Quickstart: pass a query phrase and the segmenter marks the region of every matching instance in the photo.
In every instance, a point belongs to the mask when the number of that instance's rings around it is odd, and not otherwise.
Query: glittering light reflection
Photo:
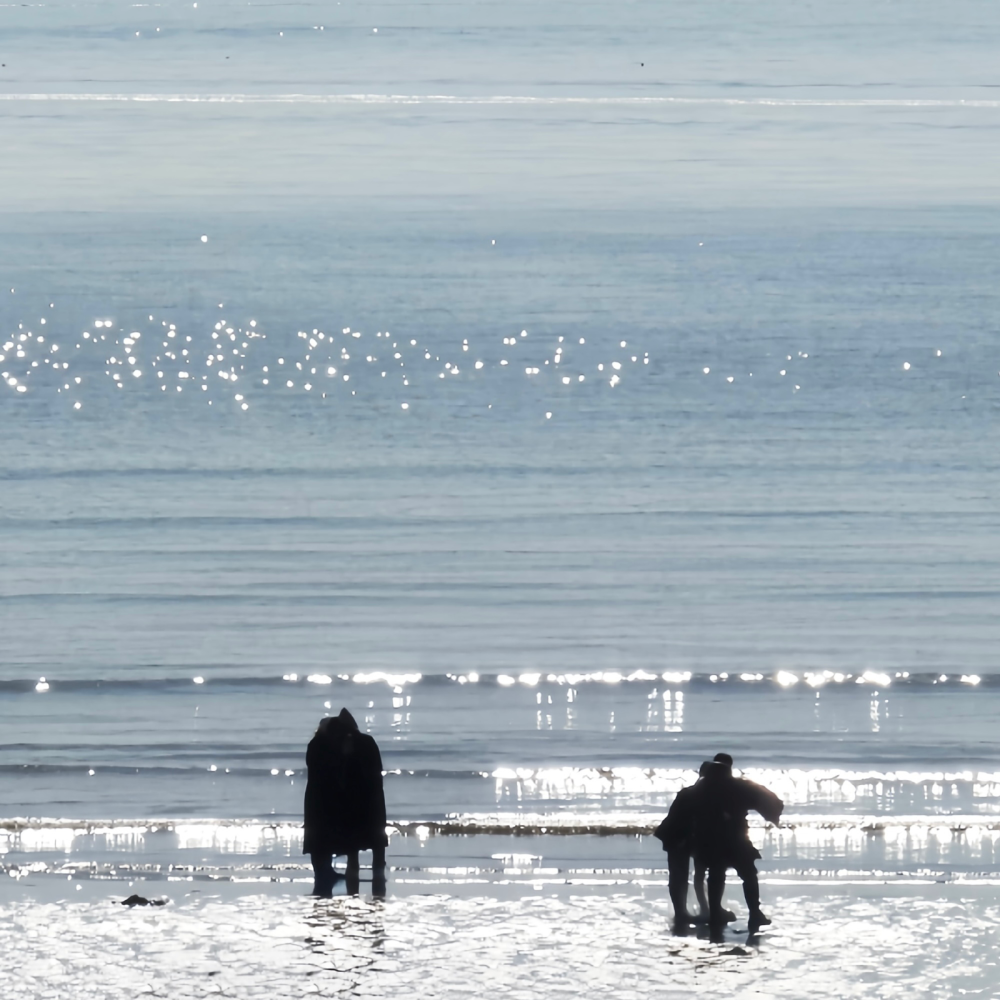
[[[366,673],[360,673],[353,675],[353,682],[361,684],[384,683],[392,687],[402,688],[405,684],[418,684],[422,678],[421,673],[410,673],[392,674],[381,671]]]
[[[505,899],[499,894],[503,873],[460,887],[458,871],[449,871],[435,891],[405,892],[405,875],[393,880],[402,891],[381,904],[364,897],[315,901],[300,894],[264,895],[256,888],[231,900],[173,891],[171,904],[153,914],[74,900],[57,904],[15,899],[0,910],[0,945],[20,959],[19,973],[7,987],[11,1000],[26,1000],[50,993],[53,974],[72,992],[119,1000],[140,995],[301,997],[305,992],[326,995],[424,996],[431,980],[434,995],[448,1000],[495,993],[499,982],[511,996],[547,998],[562,993],[592,997],[650,996],[765,996],[801,1000],[804,990],[819,1000],[860,1000],[871,996],[874,982],[881,1000],[992,993],[991,944],[1000,909],[987,892],[970,892],[958,903],[925,890],[920,897],[886,888],[882,898],[861,898],[829,886],[820,891],[794,886],[769,889],[777,922],[757,948],[732,934],[724,944],[669,936],[670,910],[664,892],[629,893],[629,877],[590,877],[591,891],[561,891],[539,871],[544,891]],[[511,855],[512,878],[538,863],[534,856]]]
[[[0,361],[10,369],[2,373],[5,385],[16,394],[45,390],[60,394],[89,374],[87,393],[100,394],[102,383],[128,393],[181,391],[196,382],[207,406],[228,401],[209,376],[241,390],[228,396],[240,413],[279,390],[288,395],[307,394],[322,401],[337,396],[337,381],[349,397],[377,401],[403,387],[419,386],[428,400],[435,391],[427,379],[461,382],[466,373],[456,359],[472,350],[468,336],[455,345],[431,348],[418,345],[416,338],[394,339],[388,331],[369,334],[345,326],[338,334],[319,330],[299,331],[293,342],[274,346],[255,319],[242,326],[223,317],[210,328],[184,332],[173,323],[150,316],[147,329],[120,328],[113,318],[100,318],[76,336],[65,329],[54,331],[50,341],[19,326],[18,333],[4,343]],[[584,373],[562,375],[554,369],[570,360],[584,366],[611,346],[581,338],[571,347],[560,335],[554,348],[540,339],[529,343],[525,329],[519,336],[504,336],[505,347],[516,347],[526,364],[514,371],[508,358],[480,354],[470,371],[495,380],[498,392],[508,395],[519,372],[542,388],[558,386],[593,395],[600,387],[587,385]],[[625,362],[612,360],[611,388],[618,386],[625,373]],[[387,362],[399,371],[399,381],[388,380]],[[60,374],[62,381],[45,380],[43,368]],[[410,410],[413,400],[397,400],[400,410]],[[284,377],[275,379],[275,370],[284,370]],[[60,336],[74,344],[53,342]],[[73,400],[75,410],[85,401]]]

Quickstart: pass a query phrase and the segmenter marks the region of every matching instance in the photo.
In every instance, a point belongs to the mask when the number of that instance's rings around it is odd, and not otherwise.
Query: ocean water
[[[704,996],[1000,996],[994,937],[1000,821],[997,414],[1000,400],[997,13],[989,4],[364,3],[131,5],[96,3],[0,6],[0,939],[14,960],[0,974],[8,997],[358,994]],[[664,855],[649,833],[703,759],[722,749],[787,802],[781,828],[757,827],[765,905],[776,922],[759,944],[670,938]],[[382,747],[391,839],[388,895],[311,900],[299,829],[306,745],[320,718],[347,705]],[[116,902],[136,890],[167,905],[128,911]]]

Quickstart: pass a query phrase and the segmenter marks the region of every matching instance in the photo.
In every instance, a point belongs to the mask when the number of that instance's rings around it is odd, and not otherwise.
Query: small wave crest
[[[952,108],[993,109],[1000,107],[1000,101],[993,99],[933,98],[869,98],[755,97],[596,95],[583,96],[514,94],[502,95],[394,94],[364,93],[345,94],[261,93],[200,93],[65,92],[57,93],[33,92],[10,92],[0,94],[0,100],[11,102],[132,103],[263,105],[395,106],[401,105],[452,106],[556,106],[587,107],[619,106],[652,108],[702,106],[717,107],[889,108],[914,109]]]
[[[441,673],[378,671],[324,673],[309,671],[274,674],[232,674],[221,668],[203,667],[202,672],[188,676],[104,677],[59,678],[54,676],[26,677],[0,680],[0,692],[23,693],[84,692],[102,690],[158,690],[189,689],[191,685],[260,688],[284,686],[320,687],[385,685],[392,688],[450,685],[479,685],[487,688],[609,686],[663,684],[671,687],[745,692],[753,690],[841,690],[897,688],[928,691],[983,688],[1000,690],[1000,675],[951,672],[792,670],[707,673],[639,669],[628,671],[537,672],[533,671]]]
[[[11,817],[0,819],[0,849],[54,850],[79,838],[103,838],[122,845],[150,838],[171,837],[184,849],[214,849],[239,853],[275,844],[299,845],[302,837],[302,823],[236,819],[145,818],[85,820],[64,818]],[[454,814],[442,819],[416,819],[387,823],[388,835],[426,839],[439,836],[650,836],[662,817],[659,812],[607,813],[497,813]],[[942,815],[858,815],[845,813],[817,815],[792,813],[785,816],[777,827],[751,815],[750,828],[756,839],[762,834],[776,838],[828,836],[839,834],[892,837],[960,836],[1000,840],[1000,817],[964,814]]]

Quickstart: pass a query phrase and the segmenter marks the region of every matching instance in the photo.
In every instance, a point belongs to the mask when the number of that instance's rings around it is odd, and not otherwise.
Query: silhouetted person
[[[373,854],[373,893],[382,894],[385,888],[386,813],[382,778],[382,762],[377,744],[371,736],[360,732],[354,719],[345,707],[337,717],[323,719],[308,746],[306,757],[308,777],[304,805],[304,853],[310,854],[314,872],[314,895],[330,897],[336,877],[333,867],[333,857],[347,855],[347,887],[349,892],[358,892],[359,851],[370,849]]]
[[[743,883],[744,894],[749,911],[749,930],[752,935],[762,926],[771,922],[760,909],[759,888],[755,862],[762,856],[749,839],[747,813],[751,810],[757,811],[767,821],[775,824],[779,822],[783,804],[775,794],[762,786],[732,775],[732,758],[727,754],[718,754],[705,769],[702,778],[694,788],[692,810],[694,830],[692,843],[695,863],[707,869],[710,924],[719,929],[725,921],[722,900],[728,867],[735,868]]]
[[[665,818],[654,832],[654,836],[661,840],[663,848],[668,854],[668,889],[674,911],[675,929],[682,932],[693,919],[687,908],[689,871],[694,849],[694,809],[697,798],[697,784],[680,789],[675,797]],[[695,863],[694,888],[699,907],[697,922],[708,922],[710,909],[705,890],[705,868]],[[699,772],[699,783],[707,767],[712,767],[712,762],[704,762]],[[735,919],[735,915],[726,909],[723,913],[727,920]]]

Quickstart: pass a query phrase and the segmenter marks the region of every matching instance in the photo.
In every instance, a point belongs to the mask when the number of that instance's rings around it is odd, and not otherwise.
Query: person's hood
[[[354,718],[345,706],[336,717],[325,717],[320,721],[317,732],[328,737],[335,738],[350,732],[358,732],[359,728]]]
[[[346,707],[342,707],[338,717],[337,717],[345,727],[358,732],[359,728],[355,719]]]

